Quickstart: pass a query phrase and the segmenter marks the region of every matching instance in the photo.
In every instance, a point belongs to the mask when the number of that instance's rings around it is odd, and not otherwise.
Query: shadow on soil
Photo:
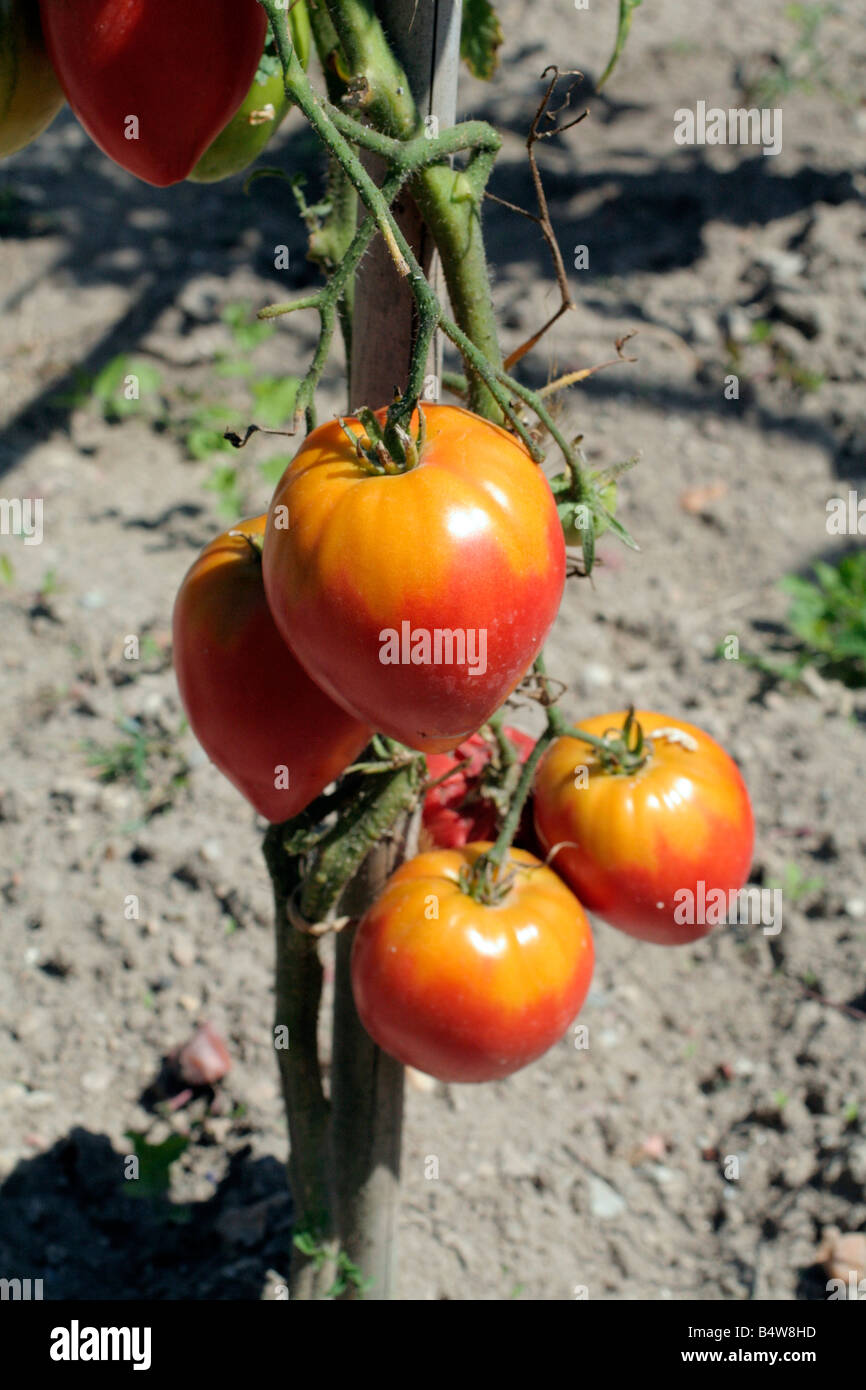
[[[42,1279],[45,1300],[259,1300],[269,1270],[284,1271],[290,1246],[292,1207],[283,1167],[271,1156],[252,1160],[246,1147],[233,1155],[222,1181],[214,1179],[214,1194],[206,1201],[187,1204],[132,1196],[135,1183],[123,1181],[123,1160],[106,1137],[77,1127],[43,1154],[19,1163],[0,1189],[0,1269],[7,1278]]]
[[[159,190],[120,175],[94,146],[84,145],[65,157],[70,168],[55,169],[50,153],[12,164],[0,188],[0,234],[21,239],[63,232],[65,249],[52,266],[37,273],[84,286],[123,285],[132,291],[127,309],[60,380],[54,380],[11,419],[0,452],[0,477],[30,450],[68,422],[70,406],[62,403],[82,374],[92,377],[118,353],[133,351],[193,277],[206,273],[222,278],[243,263],[278,284],[281,298],[316,281],[318,272],[305,259],[305,232],[288,182],[277,179],[257,180],[245,195],[240,177],[212,187],[186,183]],[[725,172],[711,168],[696,150],[663,164],[645,159],[643,170],[583,170],[557,149],[544,163],[544,179],[555,226],[568,228],[568,238],[593,247],[593,270],[585,280],[586,303],[604,313],[611,310],[592,296],[593,279],[640,270],[662,273],[694,264],[703,254],[705,225],[711,221],[760,226],[823,202],[834,205],[858,198],[852,175],[802,167],[792,174],[776,173],[773,161],[758,155]],[[504,271],[511,263],[537,263],[539,276],[552,277],[548,251],[536,228],[515,214],[486,218],[490,260]],[[717,386],[686,392],[630,383],[623,374],[610,384],[598,379],[588,385],[594,394],[640,392],[662,411],[730,411]],[[801,436],[805,430],[833,458],[841,475],[851,472],[836,422],[781,413],[757,407],[757,425]],[[293,133],[273,159],[284,169],[309,176],[308,199],[315,200],[319,177],[317,152],[307,131]],[[502,158],[494,174],[492,191],[516,204],[526,204],[530,187],[526,160]],[[569,201],[596,192],[599,197],[590,211],[573,217]],[[618,300],[615,313],[648,323],[639,305]],[[274,270],[274,246],[288,245],[290,270]],[[7,312],[30,286],[25,286],[1,305]]]

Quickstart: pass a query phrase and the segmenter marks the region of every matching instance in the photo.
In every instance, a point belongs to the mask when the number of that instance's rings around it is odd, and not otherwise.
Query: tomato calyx
[[[539,738],[522,768],[519,781],[498,837],[492,848],[481,855],[467,872],[464,890],[477,901],[492,905],[503,900],[509,891],[515,874],[499,877],[518,828],[523,810],[531,790],[536,770],[544,752],[557,735],[557,730],[551,722]]]
[[[345,417],[339,417],[339,424],[350,443],[361,467],[372,476],[393,475],[409,471],[419,464],[426,440],[426,421],[420,402],[417,407],[419,423],[415,437],[398,421],[388,418],[384,427],[369,407],[360,407],[355,416],[363,428],[361,434],[356,434]]]
[[[489,853],[480,855],[472,866],[464,864],[458,873],[458,883],[462,892],[480,904],[491,907],[498,906],[508,898],[517,875],[517,867],[509,869],[503,873],[501,864],[493,862]]]
[[[251,534],[238,528],[234,528],[227,533],[232,538],[241,538],[246,542],[256,562],[261,564],[262,559],[264,538],[263,534]]]
[[[581,474],[565,473],[549,479],[556,503],[566,545],[570,547],[583,547],[588,571],[592,568],[595,541],[609,530],[631,549],[638,549],[637,544],[616,516],[617,492],[617,481],[620,475],[634,466],[638,461],[636,456],[590,473],[584,454],[579,447],[582,435],[575,442],[575,454],[581,466]],[[589,558],[585,555],[589,545]]]
[[[653,753],[652,738],[668,738],[672,741],[683,742],[684,748],[697,748],[693,738],[689,744],[688,735],[669,728],[658,728],[654,730],[651,738],[647,738],[634,715],[634,705],[630,705],[622,727],[608,729],[601,739],[579,727],[570,730],[570,738],[576,738],[595,749],[603,773],[621,777],[636,773],[651,760]]]

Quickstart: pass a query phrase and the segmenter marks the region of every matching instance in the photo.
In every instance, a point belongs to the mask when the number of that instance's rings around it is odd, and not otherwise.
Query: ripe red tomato
[[[536,1059],[562,1037],[588,993],[594,961],[591,931],[580,903],[554,873],[525,851],[512,850],[501,879],[512,878],[504,898],[494,905],[481,904],[461,889],[460,877],[488,846],[479,842],[460,849],[426,852],[401,865],[359,924],[352,950],[351,974],[355,1003],[362,1023],[377,1044],[400,1061],[447,1082],[479,1082],[503,1078]]]
[[[264,551],[265,586],[277,625],[306,669],[339,704],[380,731],[427,753],[452,749],[484,723],[521,679],[540,649],[556,614],[565,581],[565,546],[548,481],[518,441],[498,427],[456,406],[426,405],[426,441],[418,465],[402,473],[369,474],[336,420],[312,432],[277,486],[270,508]]]
[[[461,847],[472,841],[495,839],[500,819],[494,801],[483,794],[484,777],[497,750],[495,740],[478,733],[459,745],[453,753],[429,754],[426,759],[429,778],[439,784],[427,790],[422,814],[424,830],[432,844],[444,848]],[[523,764],[533,749],[535,740],[523,731],[506,726],[504,732],[515,747],[519,764]],[[532,832],[531,817],[522,825],[514,843],[532,850],[524,835]]]
[[[212,761],[264,817],[279,824],[297,814],[352,762],[370,737],[370,731],[349,716],[313,684],[280,638],[267,606],[262,580],[260,555],[245,537],[262,537],[266,516],[244,521],[209,544],[192,565],[179,590],[173,616],[174,663],[180,694],[193,731]]]
[[[753,816],[745,784],[733,760],[709,735],[692,725],[659,713],[638,710],[634,715],[651,747],[645,763],[632,773],[606,771],[595,748],[568,735],[556,740],[541,760],[534,783],[535,826],[544,853],[561,844],[550,864],[578,894],[585,908],[629,934],[662,945],[684,944],[707,934],[715,923],[715,915],[701,910],[713,890],[739,890],[748,879],[754,839]],[[584,720],[579,726],[597,737],[623,725],[625,710]],[[711,921],[688,920],[690,900],[693,919],[708,915]]]
[[[230,121],[198,161],[189,176],[191,181],[204,183],[217,182],[244,171],[258,158],[279,126],[291,104],[284,87],[283,72],[277,57],[274,36],[269,33],[254,81],[246,97]],[[310,16],[304,0],[295,0],[288,12],[288,28],[294,51],[305,71],[308,65],[312,37]]]
[[[164,186],[183,180],[241,105],[252,83],[264,46],[267,18],[257,0],[40,0],[42,23],[49,54],[73,111],[98,146],[114,161],[149,184]]]

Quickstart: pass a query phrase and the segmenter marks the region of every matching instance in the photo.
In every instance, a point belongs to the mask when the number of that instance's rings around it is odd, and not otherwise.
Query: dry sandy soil
[[[593,581],[572,581],[550,645],[549,668],[570,685],[564,707],[576,716],[635,702],[689,718],[722,740],[743,767],[757,815],[753,884],[785,883],[783,930],[737,927],[678,951],[641,945],[598,923],[596,976],[584,1014],[590,1049],[567,1037],[540,1062],[500,1085],[408,1087],[400,1290],[403,1299],[568,1300],[581,1285],[593,1300],[824,1298],[815,1252],[825,1227],[866,1230],[864,695],[832,681],[797,690],[713,653],[726,634],[761,652],[776,638],[788,604],[776,581],[858,542],[827,535],[826,500],[864,484],[865,241],[862,13],[854,0],[838,3],[804,56],[782,3],[651,0],[637,12],[626,56],[604,97],[592,95],[613,30],[614,3],[578,12],[569,0],[502,1],[507,63],[490,87],[465,79],[462,107],[501,126],[506,140],[492,189],[524,205],[532,198],[522,142],[548,62],[582,68],[591,117],[543,155],[554,223],[570,267],[575,246],[588,247],[589,268],[569,274],[577,309],[526,366],[529,380],[609,358],[614,339],[634,328],[636,363],[601,374],[571,396],[565,413],[597,465],[641,453],[622,489],[622,515],[642,546],[638,556],[608,543]],[[43,139],[0,171],[3,496],[44,498],[43,544],[0,536],[4,564],[0,658],[0,1105],[0,1272],[44,1279],[46,1298],[261,1299],[284,1274],[292,1211],[283,1173],[286,1143],[271,1042],[271,925],[258,822],[185,730],[169,658],[172,596],[197,549],[220,528],[214,463],[236,464],[245,509],[262,510],[269,490],[257,466],[279,451],[260,438],[242,456],[192,460],[172,420],[225,400],[252,414],[244,378],[219,375],[217,356],[239,356],[221,310],[243,301],[255,307],[315,281],[287,184],[152,190],[112,167],[65,114]],[[536,328],[558,302],[544,245],[530,223],[497,208],[487,218],[506,348]],[[781,72],[777,59],[793,54],[778,158],[749,146],[679,148],[672,138],[677,107],[741,105],[743,84]],[[217,1091],[167,1115],[158,1103],[161,1059],[206,1017],[227,1039],[233,1067]],[[131,1199],[119,1175],[130,1131],[191,1140],[172,1168],[170,1205]],[[82,384],[121,352],[152,369],[142,415],[110,424]],[[255,377],[303,371],[313,343],[312,323],[297,319],[251,351]],[[275,153],[286,169],[315,167],[310,138],[289,119]],[[99,780],[111,750],[131,741],[145,754],[140,779]],[[327,371],[319,413],[343,407],[339,360]],[[147,636],[138,663],[123,659],[125,635]],[[290,272],[273,270],[274,244],[290,245]],[[753,320],[773,324],[769,342],[747,343]],[[425,1178],[425,1156],[439,1158],[439,1180]],[[723,391],[732,370],[740,377],[739,400]],[[128,895],[138,895],[140,918],[124,917]]]

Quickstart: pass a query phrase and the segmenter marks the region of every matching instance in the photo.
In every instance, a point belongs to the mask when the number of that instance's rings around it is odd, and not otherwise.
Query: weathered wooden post
[[[369,1282],[364,1298],[387,1299],[395,1296],[398,1208],[404,1077],[403,1067],[376,1047],[362,1028],[354,1006],[348,969],[355,927],[349,925],[337,937],[331,1109],[337,1235],[342,1248]],[[406,385],[416,324],[414,300],[407,282],[399,276],[381,238],[377,239],[362,262],[356,279],[350,373],[351,407],[386,405]],[[421,118],[433,117],[441,130],[455,122],[462,0],[383,0],[375,6],[394,50],[406,72]],[[406,816],[371,853],[346,895],[342,910],[357,919],[381,890],[389,874],[416,847],[418,827]],[[411,195],[402,194],[395,209],[399,225],[428,275],[436,277],[432,243]],[[441,376],[441,347],[433,347],[430,366],[436,397]],[[381,167],[372,156],[365,161],[373,176],[381,175]],[[342,1297],[357,1298],[358,1290],[351,1286]]]

